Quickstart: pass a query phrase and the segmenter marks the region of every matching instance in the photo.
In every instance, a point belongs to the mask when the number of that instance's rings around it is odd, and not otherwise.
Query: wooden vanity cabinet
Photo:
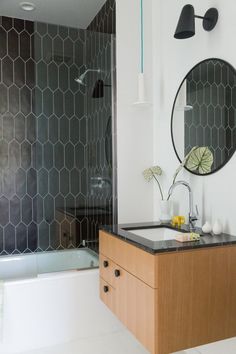
[[[155,315],[153,309],[155,305],[155,300],[156,292],[155,290],[114,262],[109,258],[100,253],[100,296],[102,300],[120,320],[139,340],[151,353],[154,350],[153,339],[155,320]]]
[[[189,251],[151,254],[139,248],[105,232],[100,231],[100,296],[102,300],[110,309],[149,351],[152,354],[169,354],[181,350],[236,336],[236,246],[204,248]]]

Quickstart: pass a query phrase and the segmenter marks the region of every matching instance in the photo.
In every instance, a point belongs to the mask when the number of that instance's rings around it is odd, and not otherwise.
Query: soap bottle
[[[213,226],[213,230],[212,230],[214,235],[220,235],[222,232],[222,225],[219,220],[220,219],[216,219],[216,221],[215,221]]]
[[[211,233],[212,229],[212,227],[210,223],[211,222],[206,221],[204,225],[202,227],[202,231],[205,233]]]

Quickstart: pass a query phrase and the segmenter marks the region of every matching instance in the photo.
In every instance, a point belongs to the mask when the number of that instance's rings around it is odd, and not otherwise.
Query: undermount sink
[[[178,231],[165,227],[160,227],[158,228],[134,229],[127,231],[129,232],[136,235],[152,241],[164,241],[171,240],[175,239],[175,236],[179,234],[182,231]]]

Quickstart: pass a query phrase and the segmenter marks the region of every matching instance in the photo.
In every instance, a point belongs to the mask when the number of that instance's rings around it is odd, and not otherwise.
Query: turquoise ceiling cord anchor
[[[140,17],[141,21],[140,32],[141,43],[140,48],[141,54],[140,52],[141,62],[141,72],[143,75],[144,71],[144,28],[143,11],[143,0],[140,0]]]
[[[144,70],[144,5],[143,1],[145,0],[140,0],[140,72],[138,76],[138,100],[133,105],[146,106],[150,104],[146,101],[145,83]]]

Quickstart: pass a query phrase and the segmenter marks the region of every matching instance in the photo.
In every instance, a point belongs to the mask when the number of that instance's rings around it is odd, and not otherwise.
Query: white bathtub
[[[14,353],[51,346],[72,341],[81,338],[91,338],[120,330],[122,326],[99,299],[99,279],[98,268],[77,271],[72,269],[87,268],[98,265],[98,257],[87,250],[74,250],[72,251],[62,251],[33,255],[6,257],[0,258],[0,279],[4,277],[4,294],[3,329],[2,338],[0,342],[0,354]],[[22,279],[12,279],[17,277]]]

